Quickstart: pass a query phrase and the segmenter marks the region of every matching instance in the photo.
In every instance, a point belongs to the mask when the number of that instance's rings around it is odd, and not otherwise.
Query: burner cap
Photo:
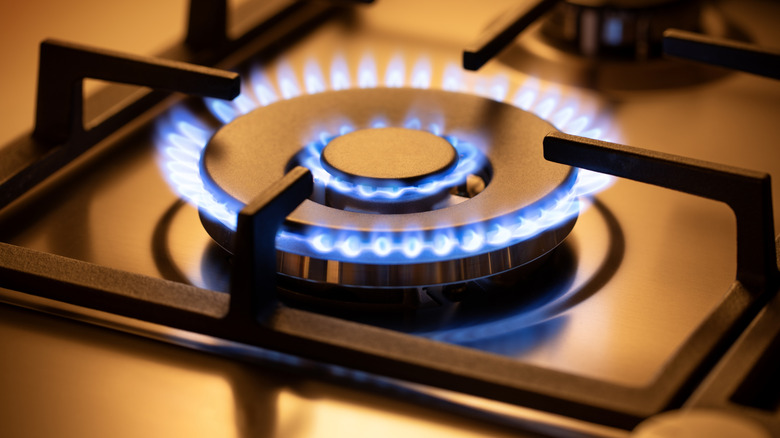
[[[440,177],[456,167],[458,157],[453,146],[443,138],[424,131],[402,128],[388,127],[355,131],[333,139],[322,151],[321,160],[323,167],[331,173],[354,183],[377,187],[391,187],[401,185],[421,184],[436,177]]]

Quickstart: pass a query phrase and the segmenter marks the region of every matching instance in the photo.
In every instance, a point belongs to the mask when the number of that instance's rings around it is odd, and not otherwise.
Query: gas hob
[[[65,130],[64,139],[45,139],[53,131],[36,129],[37,141],[21,127],[5,128],[8,152],[25,145],[96,144],[91,150],[28,192],[4,185],[8,205],[2,209],[3,301],[82,321],[77,322],[3,305],[3,419],[15,436],[161,434],[320,436],[373,433],[638,436],[667,421],[741,428],[758,434],[777,434],[777,332],[776,267],[764,256],[775,249],[772,209],[780,200],[763,172],[778,175],[777,115],[780,88],[774,80],[665,58],[614,30],[644,19],[642,13],[573,2],[544,16],[476,74],[460,68],[460,54],[509,4],[408,5],[381,1],[371,5],[313,4],[259,8],[248,2],[233,22],[248,30],[251,15],[277,17],[235,44],[190,40],[190,49],[175,47],[162,55],[239,73],[191,70],[242,87],[238,98],[160,96],[119,125],[105,127],[117,108],[133,108],[148,91],[115,86],[93,92],[85,105],[85,132]],[[706,14],[729,22],[716,33],[772,48],[780,43],[770,18],[780,16],[777,6],[766,2],[721,2]],[[393,136],[406,146],[420,140],[427,152],[413,161],[427,166],[387,165],[395,174],[382,173],[382,161],[405,160],[422,146],[394,155]],[[121,47],[104,44],[98,29],[84,44],[151,55],[150,45]],[[580,42],[560,41],[577,34],[548,28],[579,13]],[[585,24],[595,13],[605,36],[594,44]],[[356,155],[369,162],[381,146],[387,150],[378,164],[350,168]],[[210,353],[195,352],[104,329],[109,327]],[[547,74],[558,62],[571,63],[574,74]],[[62,53],[83,48],[51,40],[46,46]],[[597,177],[587,189],[573,189],[586,171]],[[209,83],[208,94],[230,93]]]

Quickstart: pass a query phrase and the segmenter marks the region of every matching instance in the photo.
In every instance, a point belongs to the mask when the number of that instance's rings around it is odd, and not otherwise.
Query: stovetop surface
[[[0,417],[12,436],[137,436],[139,431],[156,436],[324,436],[358,434],[397,436],[403,433],[461,436],[516,435],[516,431],[415,404],[291,373],[214,357],[3,305],[0,309],[0,350],[5,358],[0,364]],[[733,214],[722,204],[622,179],[597,197],[596,203],[581,216],[561,251],[567,262],[562,282],[519,308],[505,335],[465,345],[528,363],[630,387],[649,386],[685,340],[721,302],[736,273],[736,235]],[[168,187],[158,165],[154,123],[139,123],[135,133],[120,139],[110,152],[98,153],[81,165],[77,178],[66,175],[0,216],[0,241],[141,274],[227,291],[226,265],[213,262],[218,251],[202,227],[193,207],[183,204]],[[626,144],[780,175],[780,149],[773,146],[780,135],[776,117],[780,108],[780,86],[772,80],[736,73],[714,82],[681,89],[612,92],[594,97],[608,117],[611,137]],[[325,69],[336,54],[343,55],[353,68],[368,50],[380,66],[400,52],[410,67],[420,55],[429,56],[436,72],[448,61],[458,61],[460,48],[509,2],[496,2],[494,10],[472,2],[414,5],[425,10],[409,13],[410,5],[381,1],[343,22],[335,21],[318,28],[284,53],[283,59],[299,73],[307,59],[314,57]],[[84,29],[77,16],[66,29],[39,24],[12,32],[25,38],[62,37],[123,50],[150,53],[182,32],[182,8],[167,6],[156,17],[171,17],[176,25],[162,27],[153,41],[145,31],[116,29],[108,23]],[[780,15],[779,5],[768,2],[724,2],[723,9],[759,43],[780,48],[780,36],[772,26]],[[10,75],[2,90],[21,103],[1,127],[2,138],[8,140],[28,130],[30,123],[17,115],[33,103],[30,79]],[[25,42],[9,54],[21,63],[8,72],[30,71],[32,48]],[[486,74],[506,73],[515,87],[527,77],[493,61]],[[43,6],[45,23],[63,23],[54,3]],[[124,13],[121,5],[112,13],[94,5],[94,17]],[[562,85],[561,92],[570,97],[582,92]],[[780,205],[780,190],[774,181],[774,206]],[[131,41],[105,39],[126,34]],[[599,433],[620,435],[618,431],[604,428]],[[156,20],[138,15],[147,24]],[[136,18],[121,18],[124,25]],[[30,17],[20,10],[16,17]]]

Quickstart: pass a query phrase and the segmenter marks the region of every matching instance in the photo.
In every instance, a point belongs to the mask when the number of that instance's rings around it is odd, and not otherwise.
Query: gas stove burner
[[[159,144],[166,176],[181,197],[196,205],[210,237],[231,252],[238,212],[246,202],[297,164],[311,169],[315,182],[314,194],[291,215],[277,237],[278,271],[300,285],[320,283],[355,290],[362,289],[393,294],[421,287],[451,285],[530,265],[557,246],[570,233],[582,204],[578,200],[606,188],[612,179],[602,174],[553,165],[542,158],[541,138],[555,126],[570,133],[602,139],[607,131],[606,121],[585,94],[533,79],[525,80],[513,94],[506,76],[489,77],[462,72],[453,62],[445,67],[440,82],[433,76],[430,60],[421,57],[406,75],[403,56],[392,57],[385,73],[379,71],[370,53],[359,62],[353,90],[352,75],[343,57],[334,57],[329,83],[317,62],[306,62],[300,82],[291,66],[282,60],[276,68],[276,82],[265,69],[253,68],[242,94],[232,102],[205,99],[210,112],[225,125],[216,133],[212,123],[179,106],[159,126]],[[372,165],[372,149],[389,147],[395,137],[405,144],[425,144],[424,152],[414,147],[392,159],[402,161],[411,153],[418,154],[414,169]],[[349,160],[362,154],[363,165]],[[512,104],[498,102],[509,96]]]
[[[639,89],[684,86],[715,79],[724,75],[722,71],[700,66],[685,64],[663,58],[662,53],[663,31],[672,28],[698,32],[713,36],[743,39],[743,35],[730,25],[721,13],[706,2],[698,0],[568,0],[562,2],[535,28],[509,48],[501,59],[504,63],[520,70],[556,81],[605,90],[614,89]]]
[[[573,227],[580,207],[571,194],[578,171],[545,161],[541,149],[541,139],[555,127],[537,117],[512,106],[476,96],[436,90],[393,89],[369,89],[322,93],[281,101],[242,116],[220,129],[205,147],[201,164],[206,185],[214,188],[217,198],[240,207],[284,175],[289,168],[310,162],[312,145],[300,136],[312,126],[323,126],[326,132],[336,131],[346,118],[357,130],[324,141],[319,166],[311,166],[317,191],[325,192],[325,197],[316,194],[288,216],[284,230],[276,241],[280,254],[280,273],[297,278],[350,286],[409,287],[462,282],[500,273],[531,262],[558,246]],[[334,185],[342,192],[342,177],[357,173],[362,175],[353,184],[361,188],[366,181],[394,193],[412,187],[413,199],[447,196],[447,206],[411,213],[380,214],[336,208],[328,202],[328,189]],[[337,155],[348,152],[360,161],[382,162],[371,156],[372,149],[389,149],[397,138],[432,150],[414,155],[429,162],[420,164],[407,175],[397,169],[374,169]],[[443,135],[402,127],[411,114],[442,114],[453,131],[434,125]],[[472,198],[449,194],[448,186],[465,182],[469,174],[461,163],[485,180],[485,189]],[[207,231],[225,248],[232,251],[234,235],[223,225],[202,215]],[[476,159],[465,153],[455,153],[461,144],[476,145],[486,159]],[[565,208],[531,227],[525,224],[555,209],[556,204]],[[366,141],[385,144],[379,147],[366,149]],[[372,194],[373,187],[349,192]],[[388,127],[375,129],[379,117]],[[337,108],[339,117],[326,116]],[[420,126],[430,126],[421,115]],[[336,175],[326,170],[337,166]],[[400,196],[395,200],[406,210]]]

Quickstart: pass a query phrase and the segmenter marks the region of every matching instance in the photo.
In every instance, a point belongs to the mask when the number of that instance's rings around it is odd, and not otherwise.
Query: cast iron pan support
[[[754,294],[772,290],[777,286],[778,276],[770,175],[642,149],[555,132],[547,135],[544,140],[544,155],[547,160],[591,170],[687,193],[726,203],[735,213],[737,225],[737,281]]]
[[[475,71],[479,69],[508,45],[523,31],[540,17],[549,11],[558,4],[560,0],[525,0],[515,9],[499,16],[488,28],[463,51],[462,64],[465,69]]]
[[[189,4],[188,25],[185,43],[192,50],[200,50],[219,47],[227,41],[227,17],[228,7],[227,0],[191,0]]]
[[[202,97],[232,99],[240,93],[240,79],[236,73],[180,62],[157,58],[132,55],[54,40],[46,40],[40,44],[40,53],[36,121],[33,136],[42,142],[54,145],[69,142],[74,133],[80,134],[84,131],[83,120],[83,79],[88,78],[143,86],[169,91],[176,91]]]
[[[54,40],[47,40],[41,43],[35,128],[31,136],[10,144],[0,152],[0,209],[9,204],[49,176],[77,158],[166,96],[163,90],[231,100],[240,93],[240,77],[235,73],[172,60],[132,55]],[[85,127],[83,111],[83,80],[86,78],[144,86],[154,89],[136,94],[133,101],[120,108],[118,104]]]
[[[257,57],[262,58],[276,52],[287,43],[304,35],[318,23],[340,9],[328,3],[316,2],[278,1],[263,9],[254,26],[229,40],[226,31],[227,0],[192,0],[186,43],[174,45],[156,58],[136,56],[48,39],[41,44],[36,119],[33,135],[22,137],[0,149],[0,209],[7,205],[167,97],[166,90],[232,100],[239,92],[240,80],[235,73],[203,67],[199,65],[218,65],[226,56],[251,44]],[[83,112],[82,81],[86,78],[144,86],[132,93],[110,85],[89,98],[99,110],[92,119],[86,121]]]
[[[667,29],[663,35],[663,51],[666,56],[732,69],[775,79],[780,79],[780,51],[769,49],[755,45],[676,29]]]
[[[276,257],[275,236],[285,219],[298,205],[311,195],[313,188],[313,178],[308,168],[297,166],[241,210],[238,217],[231,291],[231,297],[228,318],[248,318],[258,322],[265,320],[276,309]]]
[[[230,42],[228,31],[229,26],[228,19],[229,4],[228,0],[190,0],[189,4],[188,25],[185,41],[185,45],[193,51],[212,50],[218,50]],[[265,1],[266,5],[276,9],[271,15],[280,17],[299,9],[301,3],[294,0]],[[334,4],[342,3],[348,5],[352,3],[372,3],[374,0],[330,0]],[[254,3],[260,3],[260,0],[255,0]]]

